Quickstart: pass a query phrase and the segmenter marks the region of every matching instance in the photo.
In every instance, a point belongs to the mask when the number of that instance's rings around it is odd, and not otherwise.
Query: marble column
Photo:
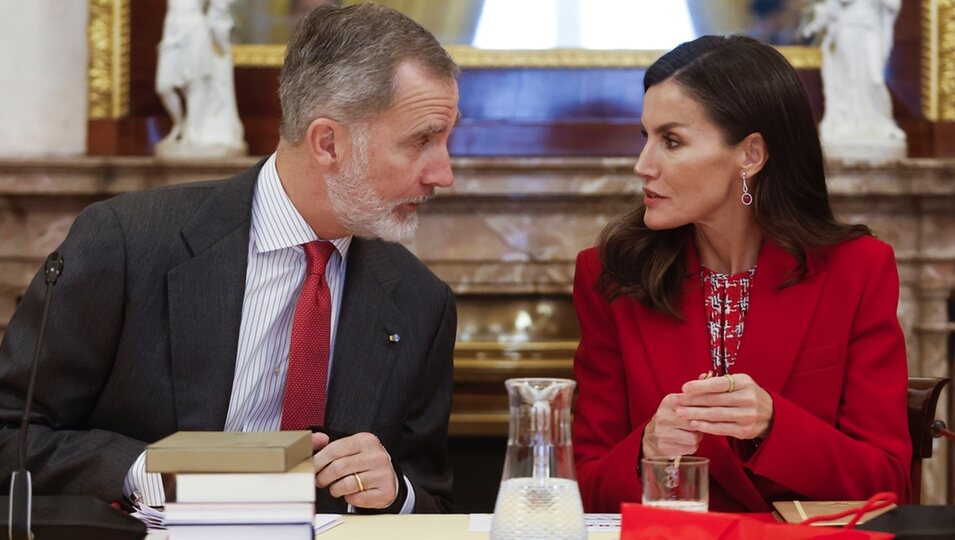
[[[0,157],[68,156],[85,154],[86,148],[87,96],[87,44],[86,31],[88,16],[88,2],[73,0],[0,0],[0,83],[4,95],[0,99]]]

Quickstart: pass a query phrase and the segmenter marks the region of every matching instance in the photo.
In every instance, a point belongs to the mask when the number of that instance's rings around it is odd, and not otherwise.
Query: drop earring
[[[741,171],[742,185],[743,193],[741,199],[742,204],[746,206],[750,206],[753,202],[753,197],[750,193],[746,180],[747,176],[745,170]]]

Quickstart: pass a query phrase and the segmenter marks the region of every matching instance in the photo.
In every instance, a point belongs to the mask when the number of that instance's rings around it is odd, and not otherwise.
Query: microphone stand
[[[19,459],[18,468],[12,473],[10,488],[8,540],[32,540],[31,524],[32,506],[32,488],[30,472],[26,468],[26,457],[31,408],[38,365],[54,286],[64,267],[63,257],[57,252],[53,252],[48,257],[44,265],[46,292],[31,370],[19,436]]]

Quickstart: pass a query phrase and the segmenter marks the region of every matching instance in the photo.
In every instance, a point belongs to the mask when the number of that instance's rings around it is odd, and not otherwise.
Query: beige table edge
[[[447,515],[391,515],[369,516],[349,515],[343,516],[343,523],[316,536],[316,540],[379,540],[400,539],[430,540],[489,539],[489,532],[468,532],[469,514],[449,514]],[[596,532],[589,534],[588,540],[619,540],[619,533]],[[164,532],[149,534],[148,540],[163,540],[168,537]]]
[[[417,540],[487,539],[490,535],[486,532],[468,532],[469,514],[450,514],[448,515],[397,515],[363,516],[349,515],[343,517],[343,523],[328,531],[316,536],[316,540],[367,539],[406,539],[413,538]],[[588,538],[592,540],[599,539],[619,539],[619,533],[591,533]]]

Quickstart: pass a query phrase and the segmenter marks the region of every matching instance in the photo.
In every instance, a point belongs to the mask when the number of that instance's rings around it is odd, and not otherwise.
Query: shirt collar
[[[300,245],[320,239],[302,217],[289,198],[280,180],[276,166],[276,156],[274,152],[260,169],[253,198],[251,226],[251,235],[255,251],[261,253],[290,248],[301,250]],[[344,261],[353,237],[349,236],[330,240]]]

